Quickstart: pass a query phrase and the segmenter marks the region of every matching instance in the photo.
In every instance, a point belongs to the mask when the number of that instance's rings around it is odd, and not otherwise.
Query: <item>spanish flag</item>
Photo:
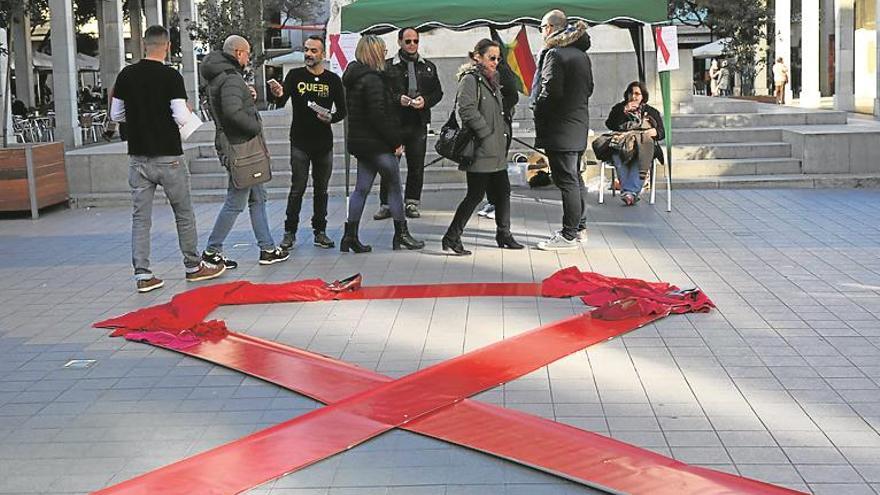
[[[506,63],[517,77],[518,86],[518,90],[525,95],[529,95],[531,91],[536,70],[535,60],[530,48],[525,26],[523,26],[516,37],[509,43],[504,42],[495,28],[490,27],[492,39],[501,45],[502,57]]]

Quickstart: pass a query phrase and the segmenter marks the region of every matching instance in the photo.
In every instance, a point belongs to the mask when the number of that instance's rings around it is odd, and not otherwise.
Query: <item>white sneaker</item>
[[[495,206],[490,203],[486,203],[477,213],[478,216],[485,217],[489,217],[490,213],[492,216],[489,218],[494,218],[494,214]]]
[[[588,232],[586,228],[579,230],[576,237],[576,241],[579,243],[586,243],[588,240]]]
[[[536,247],[541,250],[549,251],[568,250],[578,249],[578,242],[575,240],[567,240],[561,233],[557,232],[549,239],[550,240],[538,242]]]

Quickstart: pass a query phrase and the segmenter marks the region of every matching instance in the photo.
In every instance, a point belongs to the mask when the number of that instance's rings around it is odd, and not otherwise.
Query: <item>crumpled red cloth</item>
[[[311,279],[277,284],[256,284],[244,281],[234,282],[198,288],[176,295],[167,303],[139,310],[117,317],[105,320],[94,324],[95,328],[112,328],[116,329],[110,336],[123,336],[134,331],[163,332],[178,335],[185,331],[206,337],[219,331],[215,326],[196,328],[209,314],[221,305],[238,305],[283,302],[300,302],[330,300],[337,297],[338,293],[328,290],[326,282],[319,279]]]
[[[684,291],[673,285],[663,282],[651,282],[635,279],[610,277],[591,272],[582,272],[576,267],[570,267],[557,272],[542,282],[542,296],[547,297],[580,297],[585,304],[598,307],[592,312],[593,316],[608,320],[617,320],[637,316],[677,313],[706,312],[715,307],[711,300],[701,291],[696,289]]]
[[[148,342],[180,350],[202,342],[222,339],[228,332],[225,323],[218,321],[203,322],[205,318],[219,306],[232,305],[319,301],[346,298],[352,293],[344,294],[328,289],[328,284],[320,278],[276,284],[257,284],[241,281],[198,288],[176,295],[167,303],[135,311],[122,316],[95,323],[96,328],[115,328],[111,336],[124,336],[128,339]],[[609,277],[590,272],[582,272],[574,266],[558,272],[544,280],[541,287],[541,296],[560,298],[579,297],[588,305],[598,307],[591,313],[595,317],[608,320],[620,320],[634,317],[675,313],[704,312],[715,306],[700,290],[683,291],[668,283]],[[424,297],[417,291],[411,294],[397,286],[373,287],[373,298],[388,292],[403,297]],[[446,297],[454,297],[469,289],[446,283],[438,293]],[[516,295],[516,284],[496,284]]]

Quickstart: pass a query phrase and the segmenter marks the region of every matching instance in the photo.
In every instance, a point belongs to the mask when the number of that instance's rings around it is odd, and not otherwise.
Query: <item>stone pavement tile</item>
[[[876,492],[867,484],[863,483],[809,483],[809,489],[816,495],[875,495]]]

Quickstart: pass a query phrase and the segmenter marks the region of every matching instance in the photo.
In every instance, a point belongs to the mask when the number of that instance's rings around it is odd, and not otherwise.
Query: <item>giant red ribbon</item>
[[[734,490],[744,493],[795,493],[785,489],[701,468],[696,468],[601,436],[542,419],[462,398],[522,375],[567,354],[635,328],[685,306],[695,310],[706,310],[712,303],[700,293],[675,294],[676,287],[605,278],[568,269],[544,282],[543,290],[559,295],[578,295],[604,306],[592,313],[558,322],[467,354],[392,382],[378,374],[303,351],[233,333],[216,340],[217,335],[183,352],[263,378],[332,405],[207,452],[109,488],[98,493],[235,493],[312,463],[397,426],[521,462],[593,486],[636,493],[720,493]],[[505,294],[505,284],[475,284],[370,288],[343,295],[327,293],[317,280],[272,286],[229,284],[201,289],[175,297],[171,303],[96,324],[120,328],[122,333],[143,330],[145,320],[166,329],[169,321],[190,322],[219,302],[257,302],[261,288],[281,289],[282,297],[294,300],[340,298],[458,297],[478,294],[507,295],[535,295],[537,284],[511,284]],[[613,293],[599,289],[617,283],[622,289]],[[209,293],[224,296],[212,302],[203,297]],[[631,291],[643,292],[641,299],[632,299]],[[613,297],[624,295],[623,302],[611,303]],[[670,302],[665,307],[653,298]],[[653,286],[655,294],[643,293]],[[612,320],[596,317],[611,314]]]

